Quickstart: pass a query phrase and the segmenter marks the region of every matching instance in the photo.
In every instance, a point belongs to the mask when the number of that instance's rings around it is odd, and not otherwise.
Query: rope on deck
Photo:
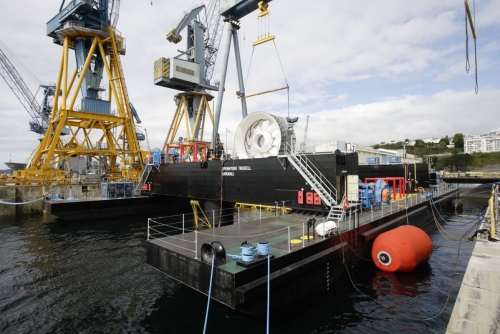
[[[267,290],[267,319],[266,326],[267,330],[266,333],[269,334],[269,330],[270,318],[269,316],[270,312],[270,264],[271,256],[272,255],[268,254],[268,271]]]

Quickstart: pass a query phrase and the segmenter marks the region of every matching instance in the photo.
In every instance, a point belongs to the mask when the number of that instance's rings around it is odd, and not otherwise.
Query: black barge
[[[148,225],[148,239],[146,243],[148,264],[184,284],[204,294],[208,294],[211,274],[211,265],[202,252],[203,244],[210,244],[215,241],[223,245],[226,255],[214,269],[211,297],[233,309],[264,317],[268,306],[266,301],[268,278],[267,258],[259,260],[256,255],[257,264],[245,266],[227,254],[240,254],[240,247],[243,242],[254,244],[264,241],[269,242],[270,266],[270,317],[276,319],[286,317],[318,293],[327,290],[349,269],[356,265],[358,256],[369,257],[373,241],[379,234],[404,224],[408,224],[423,227],[432,220],[430,193],[414,195],[382,207],[379,211],[364,212],[360,214],[352,208],[338,228],[338,232],[324,237],[316,235],[314,239],[307,238],[307,227],[313,217],[294,213],[261,219],[244,223],[236,223],[217,228],[193,231],[180,234],[165,232],[169,224],[159,219],[150,219]],[[436,204],[448,201],[457,197],[457,190],[448,186],[442,186],[433,189],[431,193]],[[316,216],[316,225],[322,222],[323,218]],[[312,229],[308,233],[312,237]]]

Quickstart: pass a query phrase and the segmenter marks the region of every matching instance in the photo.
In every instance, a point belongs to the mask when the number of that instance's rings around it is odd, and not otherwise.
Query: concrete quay
[[[500,234],[500,221],[498,217],[498,185],[490,204],[490,208],[478,230],[477,241],[467,267],[447,328],[446,334],[465,333],[477,334],[492,333],[500,333]],[[495,213],[492,218],[491,211]]]
[[[53,197],[57,194],[64,198],[72,196],[79,198],[89,198],[100,199],[100,183],[90,183],[88,184],[51,185],[8,185],[0,186],[0,218],[5,217],[13,217],[26,214],[39,213],[43,213],[45,207],[42,197],[48,195]],[[27,204],[17,204],[17,203],[31,202]]]
[[[500,333],[500,243],[478,241],[475,246],[465,273],[460,290],[449,321],[446,333],[450,334],[461,333],[476,333],[480,334],[489,333]]]

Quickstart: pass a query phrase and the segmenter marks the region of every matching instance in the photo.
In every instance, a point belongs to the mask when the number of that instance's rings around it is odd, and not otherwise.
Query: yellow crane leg
[[[198,223],[200,222],[207,226],[208,228],[212,228],[212,225],[202,209],[201,208],[198,201],[196,200],[191,200],[190,202],[192,207],[194,218],[195,224],[195,228],[198,229],[200,224]],[[203,218],[199,217],[198,212],[198,208],[203,216]]]

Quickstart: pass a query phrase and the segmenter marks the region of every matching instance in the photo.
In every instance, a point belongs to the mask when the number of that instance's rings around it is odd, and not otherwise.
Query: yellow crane
[[[115,28],[118,15],[119,1],[110,2],[94,1],[71,2],[54,17],[47,24],[48,36],[63,48],[56,85],[56,91],[62,94],[54,96],[53,109],[47,131],[37,148],[30,158],[26,169],[18,171],[13,175],[18,183],[30,184],[69,183],[68,170],[63,169],[70,157],[88,156],[99,165],[109,181],[122,180],[137,181],[140,177],[146,152],[140,150],[138,139],[134,124],[135,111],[130,103],[119,55],[125,55],[125,40]],[[69,49],[75,50],[76,66],[71,72],[69,62]],[[107,77],[107,89],[100,85],[105,73]],[[61,135],[64,129],[70,133],[63,139]],[[102,98],[105,91],[109,92],[107,98]],[[79,96],[80,104],[76,103]]]

